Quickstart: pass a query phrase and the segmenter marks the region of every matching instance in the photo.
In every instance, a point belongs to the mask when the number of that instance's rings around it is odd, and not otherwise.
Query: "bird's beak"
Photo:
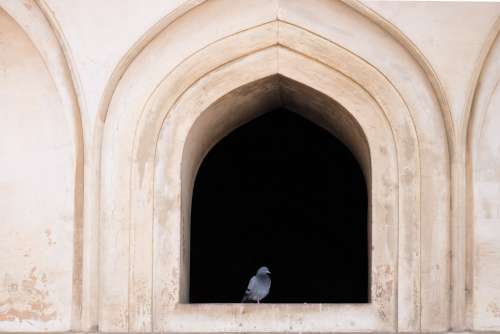
[[[267,274],[271,274],[271,272],[269,271],[267,271]]]

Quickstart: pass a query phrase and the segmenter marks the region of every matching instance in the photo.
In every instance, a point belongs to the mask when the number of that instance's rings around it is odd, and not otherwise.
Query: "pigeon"
[[[267,275],[272,274],[267,267],[263,266],[263,267],[259,268],[255,276],[253,276],[250,280],[244,296],[242,300],[242,303],[249,301],[256,301],[258,304],[264,298],[268,295],[270,289],[271,283],[271,278]]]

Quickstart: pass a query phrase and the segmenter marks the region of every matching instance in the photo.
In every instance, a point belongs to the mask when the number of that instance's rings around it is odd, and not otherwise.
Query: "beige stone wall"
[[[500,36],[500,3],[444,2],[381,2],[346,0],[74,0],[0,0],[0,332],[95,331],[110,332],[421,332],[500,331]],[[372,299],[368,305],[331,304],[291,305],[185,305],[189,248],[189,211],[192,185],[199,163],[211,145],[240,124],[276,106],[289,107],[336,134],[353,150],[370,181]]]

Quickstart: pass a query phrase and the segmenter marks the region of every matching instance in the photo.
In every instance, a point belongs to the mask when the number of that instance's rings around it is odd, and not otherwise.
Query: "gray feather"
[[[250,279],[248,286],[243,297],[242,302],[251,301],[255,301],[259,303],[264,298],[268,295],[270,289],[271,283],[271,278],[268,276],[270,273],[267,267],[261,267],[257,272],[257,274]]]

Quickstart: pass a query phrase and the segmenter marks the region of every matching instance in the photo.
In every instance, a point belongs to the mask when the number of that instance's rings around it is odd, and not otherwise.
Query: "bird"
[[[271,273],[267,267],[265,266],[259,268],[255,276],[250,279],[249,283],[242,300],[242,303],[250,301],[255,301],[258,303],[268,295],[270,288],[271,284],[271,280],[270,276]]]

